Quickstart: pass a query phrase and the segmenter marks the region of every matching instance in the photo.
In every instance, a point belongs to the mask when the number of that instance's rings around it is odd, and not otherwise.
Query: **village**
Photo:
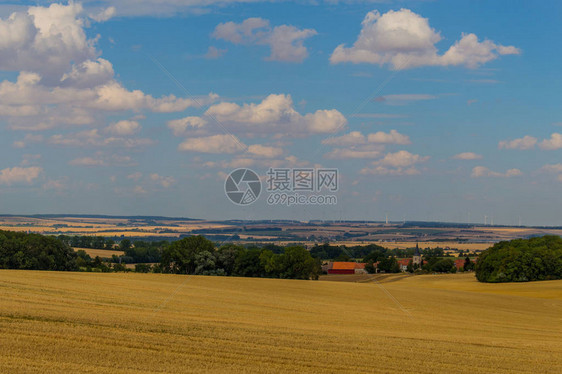
[[[328,261],[323,263],[322,269],[323,274],[332,275],[346,275],[357,274],[384,273],[389,271],[380,268],[380,260],[372,263],[364,262],[342,261]],[[396,258],[395,270],[405,273],[407,272],[412,273],[422,270],[424,263],[423,255],[421,253],[418,242],[416,245],[412,258]],[[469,271],[473,269],[478,258],[463,257],[450,261],[455,268],[452,272],[458,272]],[[392,270],[389,272],[397,272]],[[447,272],[451,272],[451,269]]]

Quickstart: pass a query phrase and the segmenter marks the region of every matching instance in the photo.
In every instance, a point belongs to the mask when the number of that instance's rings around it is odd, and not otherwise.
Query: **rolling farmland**
[[[450,248],[453,253],[458,250],[477,252],[484,250],[499,241],[546,235],[562,235],[562,227],[523,227],[485,226],[474,224],[451,224],[415,222],[390,223],[349,221],[350,222],[322,221],[209,221],[185,218],[146,217],[75,216],[53,215],[44,216],[0,216],[0,230],[31,232],[47,235],[88,236],[102,236],[118,242],[125,237],[134,240],[177,240],[182,237],[193,235],[203,235],[209,239],[220,243],[235,242],[243,244],[270,243],[285,246],[295,244],[302,244],[308,247],[328,242],[334,245],[361,246],[371,244],[376,244],[389,249],[401,249],[412,248],[418,241],[421,248]]]
[[[121,373],[144,372],[409,372],[431,373],[436,372],[498,373],[525,372],[560,373],[562,368],[562,281],[553,281],[519,284],[480,284],[469,274],[400,277],[373,282],[357,283],[119,273],[113,274],[41,272],[1,270],[0,275],[0,372],[104,372]]]

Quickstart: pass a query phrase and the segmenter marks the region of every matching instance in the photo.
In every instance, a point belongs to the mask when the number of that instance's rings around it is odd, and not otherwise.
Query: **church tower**
[[[418,243],[416,243],[416,246],[413,257],[412,262],[413,265],[421,265],[422,261],[422,257],[420,252]]]

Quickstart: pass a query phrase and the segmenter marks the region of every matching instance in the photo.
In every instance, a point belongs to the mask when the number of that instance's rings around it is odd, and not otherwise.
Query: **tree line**
[[[269,245],[262,248],[256,247],[247,248],[236,244],[227,244],[217,248],[214,243],[202,236],[191,236],[171,243],[167,242],[131,242],[127,240],[122,241],[119,248],[125,251],[125,255],[120,256],[112,255],[113,264],[104,262],[98,257],[92,259],[84,250],[79,250],[77,263],[80,270],[105,272],[116,271],[129,271],[124,264],[138,262],[156,262],[154,263],[135,263],[135,272],[173,273],[178,274],[276,278],[295,279],[317,279],[321,271],[321,264],[319,259],[313,258],[303,246],[294,246],[282,247]]]
[[[261,247],[255,245],[247,246],[232,244],[217,246],[203,236],[190,236],[174,242],[164,241],[133,241],[124,238],[117,244],[111,239],[92,236],[67,236],[51,237],[39,235],[1,231],[0,242],[0,268],[58,270],[105,271],[127,271],[125,264],[135,264],[135,271],[148,272],[278,278],[316,279],[321,272],[321,263],[326,260],[347,261],[357,260],[366,263],[365,269],[369,272],[374,272],[376,262],[379,271],[390,272],[397,272],[401,270],[396,257],[412,257],[414,249],[389,249],[373,244],[362,246],[337,246],[326,243],[312,247],[309,252],[302,246],[292,246],[284,247],[269,243]],[[423,249],[423,264],[419,266],[410,263],[406,269],[410,272],[455,272],[456,268],[452,259],[443,257],[443,248]],[[76,253],[72,250],[71,245],[81,248],[114,249],[118,248],[125,253],[120,256],[115,255],[105,258],[92,258],[83,250]],[[464,270],[471,270],[473,263],[467,257]]]
[[[132,243],[127,239],[121,241],[118,247],[126,252],[124,256],[112,256],[113,265],[99,257],[92,258],[83,250],[74,251],[69,245],[69,241],[54,237],[16,232],[0,231],[0,269],[11,269],[85,271],[127,271],[124,262],[151,262],[155,264],[135,264],[135,270],[141,272],[150,272],[202,275],[211,275],[297,279],[317,279],[321,271],[321,260],[313,258],[303,246],[290,246],[286,247],[272,246],[248,248],[233,244],[224,245],[217,248],[214,243],[202,236],[192,236],[173,242],[144,242],[140,241]]]

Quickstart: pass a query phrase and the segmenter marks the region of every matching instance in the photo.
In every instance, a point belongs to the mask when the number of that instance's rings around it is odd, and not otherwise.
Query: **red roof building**
[[[327,271],[328,274],[350,274],[361,273],[365,272],[364,267],[365,269],[365,263],[345,262],[333,262],[329,264]]]
[[[410,258],[405,258],[403,259],[397,259],[397,262],[400,267],[400,270],[403,271],[407,271],[407,267],[412,261],[412,259]]]

